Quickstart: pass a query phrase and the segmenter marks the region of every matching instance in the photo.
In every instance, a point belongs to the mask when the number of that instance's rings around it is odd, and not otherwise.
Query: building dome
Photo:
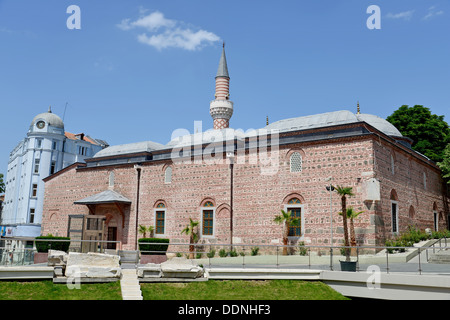
[[[275,129],[280,131],[278,132],[284,132],[319,128],[338,125],[361,122],[365,122],[387,135],[393,137],[403,138],[403,136],[396,127],[383,118],[370,114],[355,114],[346,110],[337,111],[294,118],[280,120],[266,126],[265,129]]]
[[[356,117],[361,121],[363,121],[367,123],[389,136],[396,137],[403,137],[403,136],[397,128],[392,124],[386,120],[382,118],[375,115],[369,114],[356,114]]]
[[[61,118],[55,114],[52,113],[51,108],[49,108],[48,112],[42,113],[39,114],[34,117],[32,121],[31,126],[33,126],[40,120],[41,120],[45,121],[48,126],[56,127],[57,128],[64,129],[64,124]]]

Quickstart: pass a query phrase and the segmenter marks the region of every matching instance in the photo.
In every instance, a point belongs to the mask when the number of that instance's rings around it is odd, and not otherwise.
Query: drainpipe
[[[140,164],[136,164],[138,165],[134,165],[135,170],[136,168],[137,174],[137,182],[136,201],[136,209],[135,228],[135,250],[138,250],[138,225],[139,205],[139,200],[140,188],[141,170],[142,168]]]

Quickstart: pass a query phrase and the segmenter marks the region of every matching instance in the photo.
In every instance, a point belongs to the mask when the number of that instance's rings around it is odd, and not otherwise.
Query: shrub
[[[49,249],[54,250],[58,250],[67,252],[69,248],[70,244],[69,237],[56,237],[50,234],[46,236],[39,236],[35,238],[38,240],[47,239],[52,241],[37,241],[35,242],[37,251],[40,252],[48,252]],[[53,241],[54,240],[67,240],[65,241]]]
[[[228,254],[226,250],[225,249],[221,249],[219,252],[219,256],[222,257],[226,257]]]
[[[168,248],[169,243],[169,239],[155,238],[142,238],[138,240],[139,244],[139,249],[143,255],[161,255],[165,254]],[[144,251],[152,251],[150,252],[142,252]],[[148,244],[143,244],[145,243],[150,243]]]
[[[229,252],[230,257],[237,257],[238,255],[237,251],[234,249]]]
[[[206,254],[208,258],[213,258],[215,256],[215,252],[217,252],[213,249],[212,249]]]
[[[252,247],[251,250],[251,255],[253,256],[257,256],[259,253],[259,247]]]
[[[300,242],[299,245],[299,253],[301,256],[305,256],[306,255],[308,250],[305,246],[305,243],[304,242]]]

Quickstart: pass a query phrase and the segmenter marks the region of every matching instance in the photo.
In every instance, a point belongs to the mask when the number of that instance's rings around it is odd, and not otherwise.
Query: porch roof
[[[117,192],[112,190],[106,190],[104,191],[99,193],[80,200],[74,202],[74,204],[87,205],[103,204],[112,203],[116,203],[131,204],[131,200],[130,200],[124,196]]]

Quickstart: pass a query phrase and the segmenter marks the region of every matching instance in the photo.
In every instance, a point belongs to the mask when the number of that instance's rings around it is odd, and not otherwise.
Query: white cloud
[[[193,51],[198,49],[205,45],[207,45],[220,40],[218,36],[211,32],[197,28],[198,30],[194,31],[190,28],[183,26],[186,25],[182,22],[165,18],[163,13],[156,11],[131,22],[130,19],[124,19],[116,26],[119,28],[126,31],[136,28],[142,28],[151,33],[151,35],[144,33],[139,34],[137,38],[139,42],[152,46],[159,50],[172,47]],[[141,14],[147,12],[141,8],[140,10]]]
[[[436,11],[436,6],[432,6],[428,9],[428,13],[421,19],[426,20],[427,20],[433,17],[438,16],[443,14],[445,12],[442,10]]]
[[[411,19],[414,12],[414,10],[408,10],[410,11],[406,11],[394,14],[393,13],[389,13],[385,16],[388,18],[393,19],[400,19],[409,20]]]

